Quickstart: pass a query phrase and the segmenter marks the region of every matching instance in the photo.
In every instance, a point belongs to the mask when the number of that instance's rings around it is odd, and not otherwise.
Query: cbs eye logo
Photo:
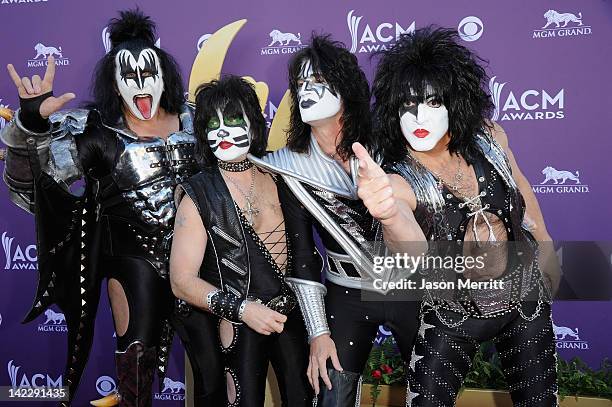
[[[115,382],[113,378],[108,376],[102,376],[97,379],[96,384],[96,389],[101,396],[107,396],[113,392],[116,388]]]
[[[484,26],[482,21],[478,17],[474,16],[468,16],[461,20],[458,26],[458,32],[460,37],[465,41],[470,42],[478,40],[482,35],[484,30]]]

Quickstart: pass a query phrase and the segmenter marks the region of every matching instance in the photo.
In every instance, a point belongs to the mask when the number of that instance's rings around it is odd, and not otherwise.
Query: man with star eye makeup
[[[155,45],[155,23],[137,9],[123,12],[108,25],[112,48],[98,63],[92,80],[93,102],[84,109],[59,110],[76,95],[69,93],[53,97],[55,66],[53,57],[49,57],[45,77],[20,78],[12,64],[7,67],[19,93],[21,108],[0,135],[9,150],[3,175],[13,202],[36,216],[39,263],[39,281],[35,304],[25,321],[33,319],[55,302],[65,315],[68,327],[68,355],[64,381],[69,388],[69,405],[74,397],[92,345],[95,319],[103,277],[108,280],[108,291],[117,339],[115,358],[117,370],[117,391],[96,404],[146,407],[152,404],[151,387],[156,369],[163,381],[173,333],[170,323],[174,302],[168,280],[168,266],[175,211],[173,196],[175,186],[198,170],[193,155],[194,141],[191,110],[185,105],[182,81],[178,67],[170,55]],[[202,385],[195,388],[196,397],[213,400],[215,388]],[[77,193],[71,188],[78,179],[84,180],[84,191]]]
[[[194,370],[194,381],[224,388],[224,400],[218,399],[213,403],[195,402],[200,406],[264,407],[267,367],[272,365],[278,379],[282,405],[290,407],[309,407],[313,405],[313,394],[307,379],[308,350],[306,330],[295,296],[285,279],[300,268],[322,270],[322,260],[315,247],[312,235],[303,237],[294,220],[302,209],[281,178],[259,169],[246,156],[260,157],[266,152],[266,125],[255,90],[246,80],[235,76],[227,76],[200,86],[196,94],[195,131],[197,139],[196,156],[204,169],[180,185],[176,194],[178,209],[174,232],[170,265],[170,280],[174,294],[187,304],[177,320],[177,329],[185,340],[187,352]]]
[[[426,240],[407,204],[408,183],[397,175],[387,175],[373,157],[380,153],[377,141],[371,135],[369,86],[355,56],[328,36],[314,36],[309,46],[296,54],[289,63],[289,85],[292,98],[290,124],[286,147],[261,157],[250,156],[251,160],[263,168],[280,175],[301,204],[302,210],[294,216],[293,223],[301,225],[299,239],[311,239],[314,225],[324,247],[328,267],[324,270],[308,267],[297,267],[288,282],[295,292],[305,319],[310,347],[308,378],[316,393],[318,406],[331,407],[359,405],[361,376],[380,325],[384,324],[392,331],[404,360],[409,361],[417,326],[418,303],[393,299],[380,292],[372,282],[381,277],[373,272],[373,260],[385,243],[406,241],[421,242]]]
[[[444,290],[426,289],[420,315],[420,326],[408,369],[407,406],[454,406],[458,392],[480,344],[485,341],[494,341],[514,405],[527,406],[557,406],[556,358],[550,302],[559,280],[557,259],[538,204],[529,184],[518,167],[503,129],[488,119],[493,106],[485,90],[488,79],[478,57],[461,44],[456,30],[427,27],[402,36],[392,48],[381,53],[373,85],[373,116],[375,136],[385,144],[385,169],[406,179],[411,189],[409,204],[430,244],[433,255],[450,254],[460,257],[482,256],[482,267],[463,270],[422,269],[422,273],[432,282],[454,282],[449,296]],[[482,288],[460,288],[463,282],[487,282]]]

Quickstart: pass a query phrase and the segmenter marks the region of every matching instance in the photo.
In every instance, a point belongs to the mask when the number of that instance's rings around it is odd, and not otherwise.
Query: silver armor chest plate
[[[191,133],[181,132],[171,134],[166,140],[158,138],[145,141],[132,139],[119,135],[124,147],[112,173],[112,177],[121,191],[123,196],[133,208],[143,222],[149,224],[170,227],[176,211],[173,199],[175,186],[194,173],[196,168],[194,156],[195,137]]]

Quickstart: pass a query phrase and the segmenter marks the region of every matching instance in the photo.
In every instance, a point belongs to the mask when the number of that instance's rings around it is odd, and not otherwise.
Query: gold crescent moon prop
[[[267,101],[268,101],[269,89],[268,85],[264,82],[258,82],[250,76],[245,76],[242,78],[254,86],[257,95],[259,100],[261,110],[265,113],[265,109]]]
[[[246,19],[241,19],[222,27],[214,33],[205,41],[197,55],[192,66],[189,82],[189,102],[194,103],[196,89],[202,84],[220,78],[226,54],[234,38],[247,21]],[[286,143],[286,131],[288,127],[290,114],[290,95],[288,90],[283,97],[277,109],[268,137],[268,149],[273,151],[284,147]],[[269,94],[269,86],[264,82],[259,82],[249,76],[243,77],[254,86],[258,97],[261,109],[264,114]]]
[[[291,95],[289,90],[287,90],[284,95],[278,107],[271,125],[270,132],[269,130],[267,149],[270,151],[274,151],[284,147],[286,144],[287,139],[286,132],[289,128],[290,116],[290,105]]]
[[[246,23],[247,19],[241,19],[225,26],[213,33],[209,39],[205,41],[197,55],[192,66],[189,82],[189,95],[188,100],[195,103],[195,92],[199,85],[210,81],[214,79],[219,79],[226,54],[235,36]]]
[[[0,117],[4,118],[6,121],[10,121],[12,117],[13,113],[12,110],[9,109],[4,107],[0,107]]]

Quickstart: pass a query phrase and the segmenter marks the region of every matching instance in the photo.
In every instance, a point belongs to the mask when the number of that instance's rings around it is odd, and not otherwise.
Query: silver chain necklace
[[[441,188],[443,184],[447,185],[450,189],[460,194],[462,193],[459,191],[465,188],[463,185],[460,185],[464,175],[461,166],[461,162],[460,157],[461,156],[457,155],[457,170],[454,176],[454,180],[453,184],[451,184],[445,180],[439,172],[432,170],[432,172],[438,180],[438,187]]]
[[[242,212],[247,215],[247,219],[250,226],[254,226],[254,217],[258,215],[260,211],[258,207],[256,207],[254,203],[255,183],[255,168],[254,165],[251,169],[251,182],[248,194],[244,192],[240,185],[228,175],[225,174],[224,178],[231,182],[242,195],[245,199],[247,208],[243,209],[239,207]]]

